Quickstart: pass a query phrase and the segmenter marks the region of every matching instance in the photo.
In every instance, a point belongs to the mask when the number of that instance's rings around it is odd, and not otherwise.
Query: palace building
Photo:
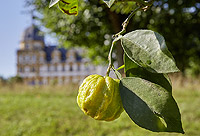
[[[44,38],[40,31],[36,26],[32,25],[26,29],[23,33],[20,43],[20,47],[17,51],[17,75],[23,78],[26,84],[35,85],[44,85],[54,83],[60,84],[77,83],[81,82],[88,75],[96,73],[96,67],[90,63],[89,59],[83,58],[80,55],[80,49],[70,49],[60,48],[57,46],[49,46],[45,45]]]

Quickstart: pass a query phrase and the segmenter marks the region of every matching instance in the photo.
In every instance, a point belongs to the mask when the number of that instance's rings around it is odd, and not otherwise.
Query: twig
[[[112,56],[113,48],[115,44],[122,36],[119,36],[113,40],[109,53],[108,58],[109,62],[109,66],[108,66],[106,75],[109,76],[110,70],[112,68],[113,64]]]
[[[127,18],[122,24],[123,27],[121,31],[113,36],[115,38],[119,36],[120,35],[121,35],[126,32],[126,27],[127,27],[130,20],[135,14],[138,10],[142,9],[142,7],[138,6],[135,10],[131,12],[131,13]]]

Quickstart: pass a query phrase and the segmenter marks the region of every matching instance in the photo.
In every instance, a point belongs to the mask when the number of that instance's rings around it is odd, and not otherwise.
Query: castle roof
[[[52,59],[52,55],[53,51],[58,50],[61,54],[61,61],[63,62],[67,59],[66,54],[68,50],[64,48],[58,48],[58,46],[45,46],[44,51],[46,54],[46,58],[47,62],[50,62]],[[80,62],[82,58],[78,53],[75,53],[75,57],[76,61]]]
[[[21,41],[27,41],[31,40],[40,41],[44,42],[44,37],[41,33],[39,29],[34,25],[31,25],[31,26],[25,29],[25,30],[22,34]]]

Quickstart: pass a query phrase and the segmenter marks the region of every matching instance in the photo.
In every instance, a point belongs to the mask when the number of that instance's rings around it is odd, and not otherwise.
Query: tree
[[[23,78],[17,75],[16,76],[10,77],[8,80],[9,83],[12,84],[22,84],[23,82]]]
[[[2,85],[6,84],[7,80],[8,79],[6,79],[2,76],[0,76],[0,85]]]
[[[40,0],[27,0],[27,4],[33,6],[36,11],[40,13],[37,17],[41,25],[47,27],[50,33],[54,32],[57,36],[61,45],[68,46],[81,46],[87,48],[89,51],[89,56],[100,63],[103,60],[107,59],[107,54],[110,46],[102,46],[104,45],[108,45],[111,43],[112,35],[120,31],[122,27],[121,28],[121,24],[134,7],[136,3],[132,2],[119,2],[113,5],[110,11],[106,5],[94,0],[85,1],[81,1],[80,3],[78,16],[66,16],[63,14],[59,14],[60,11],[55,6],[53,10],[49,10],[48,5],[51,0],[45,0],[41,2]],[[134,29],[150,29],[158,32],[165,36],[169,49],[174,56],[178,66],[183,73],[188,68],[194,69],[195,74],[199,74],[200,71],[196,70],[196,67],[200,67],[200,62],[196,61],[200,58],[200,47],[199,49],[200,42],[199,38],[200,32],[200,27],[198,27],[200,23],[199,14],[200,4],[196,1],[179,0],[175,2],[172,0],[157,0],[152,4],[154,5],[151,9],[144,12],[138,11],[135,16],[130,22],[127,31]],[[120,66],[122,63],[122,56],[123,52],[120,46],[117,45],[116,58]],[[193,62],[198,66],[193,67]],[[94,54],[94,50],[97,51]]]

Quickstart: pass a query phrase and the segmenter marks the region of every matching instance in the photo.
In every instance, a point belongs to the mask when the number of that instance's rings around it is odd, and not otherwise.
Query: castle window
[[[59,62],[60,60],[60,55],[61,55],[59,51],[60,50],[55,49],[57,50],[54,50],[52,56],[53,58],[53,62]]]
[[[29,56],[27,54],[25,57],[25,61],[28,62],[29,62]]]
[[[80,69],[84,71],[85,69],[85,67],[83,63],[80,65]]]
[[[57,71],[57,66],[55,64],[55,71]]]
[[[50,66],[48,64],[47,71],[50,72]]]
[[[23,72],[23,68],[21,67],[19,67],[19,72]]]
[[[45,52],[41,51],[40,52],[39,57],[40,55],[39,60],[42,64],[45,60]]]
[[[69,71],[73,71],[73,68],[71,64],[70,67]]]
[[[32,67],[31,70],[31,72],[35,72],[36,71],[34,67]]]
[[[29,67],[27,65],[25,68],[25,72],[29,72]]]
[[[73,66],[73,70],[76,71],[77,71],[78,67],[76,63],[74,63]]]
[[[68,59],[70,60],[68,61],[74,61],[74,56],[71,54],[70,54]]]
[[[43,85],[43,82],[41,81],[39,81],[39,85]]]
[[[65,71],[65,66],[63,64],[62,69],[62,71]]]
[[[25,49],[28,49],[29,47],[29,45],[27,43],[25,46]]]
[[[78,64],[77,71],[80,71],[80,64]]]
[[[36,62],[36,55],[33,55],[32,57],[32,61],[35,62]]]
[[[40,72],[43,73],[41,72],[45,72],[49,69],[47,69],[47,65],[43,65],[39,67]]]
[[[23,58],[20,54],[18,57],[19,61],[19,63],[22,63],[23,62]]]
[[[62,71],[62,64],[58,64],[57,67],[57,71]]]
[[[89,71],[89,67],[87,65],[85,68],[86,71]]]
[[[65,64],[64,68],[65,66],[64,70],[65,68],[65,71],[69,71],[70,67],[68,64]]]
[[[50,67],[50,71],[54,71],[54,66],[52,64]]]
[[[42,46],[40,42],[35,42],[34,45],[35,50],[36,49],[40,49]]]
[[[59,56],[55,55],[53,60],[56,62],[60,61],[59,60]]]
[[[29,83],[32,85],[35,85],[35,80],[33,80]]]
[[[40,56],[40,62],[44,62],[44,60],[43,56]]]

